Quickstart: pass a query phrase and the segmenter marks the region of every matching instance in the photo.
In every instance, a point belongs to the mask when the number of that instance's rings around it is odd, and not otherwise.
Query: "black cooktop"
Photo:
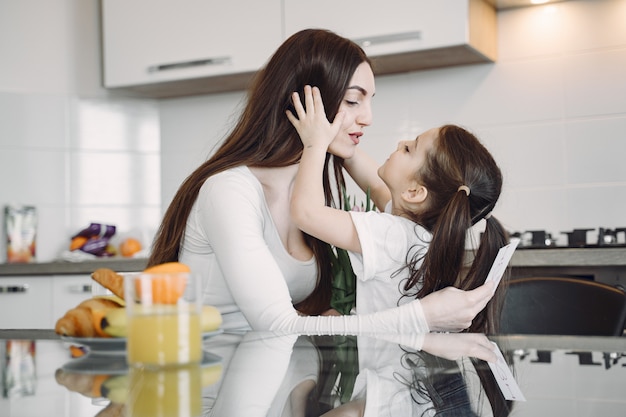
[[[561,232],[561,234],[567,235],[567,245],[558,245],[557,240],[552,234],[544,230],[534,230],[521,233],[516,231],[510,235],[513,237],[518,237],[522,240],[517,249],[541,249],[564,248],[605,248],[626,247],[626,228],[617,228],[613,229],[603,228],[598,228],[597,239],[595,242],[590,242],[588,238],[588,232],[596,231],[593,229],[577,229],[567,232]]]

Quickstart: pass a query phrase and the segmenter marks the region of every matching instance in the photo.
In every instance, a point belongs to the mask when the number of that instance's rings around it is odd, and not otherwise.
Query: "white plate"
[[[128,365],[126,361],[126,357],[121,355],[116,355],[112,356],[108,354],[101,354],[97,352],[91,352],[81,357],[74,359],[64,364],[61,369],[68,373],[99,375],[116,375],[128,373]],[[206,351],[202,351],[203,355],[200,366],[206,367],[222,362],[221,357]]]
[[[126,338],[104,338],[102,337],[90,338],[72,337],[66,336],[59,337],[62,341],[87,347],[90,352],[98,352],[102,354],[117,355],[125,355],[126,343]],[[211,332],[204,332],[201,337],[204,339],[223,333],[222,328]]]
[[[71,373],[75,373],[97,375],[101,374],[106,375],[111,375],[126,374],[128,371],[128,366],[125,355],[120,355],[100,354],[97,352],[90,352],[82,356],[72,360],[64,364],[61,369],[66,372]]]
[[[126,338],[107,338],[101,337],[89,338],[77,337],[61,336],[61,340],[68,343],[87,347],[90,352],[100,352],[104,353],[125,355],[126,343]]]

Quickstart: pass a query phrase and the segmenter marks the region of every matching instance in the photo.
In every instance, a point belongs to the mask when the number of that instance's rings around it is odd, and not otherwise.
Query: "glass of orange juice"
[[[190,272],[164,272],[162,273],[134,273],[125,275],[125,293],[128,333],[127,338],[127,362],[132,366],[156,368],[200,363],[202,356],[200,319],[202,306],[200,279]]]

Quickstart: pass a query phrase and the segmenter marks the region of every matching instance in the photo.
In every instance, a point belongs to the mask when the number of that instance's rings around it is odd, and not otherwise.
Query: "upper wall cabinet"
[[[102,16],[104,71],[104,86],[108,88],[122,88],[155,97],[175,96],[241,89],[249,79],[251,74],[261,67],[282,41],[281,0],[250,1],[246,0],[213,1],[205,0],[102,0]]]
[[[384,74],[447,66],[496,61],[496,40],[497,24],[495,7],[482,0],[388,0],[383,2],[375,0],[318,0],[314,1],[296,0],[284,0],[285,31],[287,35],[308,27],[327,28],[360,44],[372,59],[375,73]]]
[[[244,89],[255,71],[261,68],[285,38],[301,29],[314,27],[330,29],[361,44],[372,59],[375,74],[387,74],[428,68],[496,61],[496,12],[494,6],[483,0],[316,0],[231,0],[227,1],[205,0],[102,0],[104,64],[104,84],[106,88],[126,90],[152,97],[170,97]]]

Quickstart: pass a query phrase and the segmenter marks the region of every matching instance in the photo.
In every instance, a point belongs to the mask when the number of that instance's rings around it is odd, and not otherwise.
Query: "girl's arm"
[[[344,160],[344,167],[350,176],[364,192],[370,191],[370,196],[377,209],[382,212],[387,204],[391,199],[390,191],[386,185],[378,175],[379,164],[364,151],[357,147],[355,151],[355,155],[351,158]]]
[[[284,277],[264,236],[265,222],[262,213],[262,197],[251,180],[231,175],[226,178],[215,176],[209,179],[201,191],[197,203],[200,208],[197,213],[203,229],[225,280],[226,288],[222,291],[227,291],[254,330],[309,334],[357,334],[362,332],[413,333],[424,333],[430,330],[419,299],[395,308],[370,314],[343,316],[300,316],[295,309]]]
[[[302,106],[297,93],[293,94],[293,102],[297,114],[297,118],[288,110],[287,116],[299,133],[304,146],[303,152],[291,197],[290,213],[293,220],[301,230],[321,240],[338,247],[355,252],[361,253],[361,248],[357,233],[351,218],[348,212],[325,206],[323,183],[323,174],[324,164],[328,147],[337,134],[343,120],[343,114],[339,113],[332,124],[327,121],[318,87],[306,86],[304,90],[305,96],[306,111]]]
[[[431,330],[442,331],[457,331],[467,328],[477,313],[483,309],[493,294],[494,288],[491,282],[471,291],[464,291],[451,287],[433,293],[420,300],[415,300],[398,307],[376,313],[344,316],[299,316],[294,307],[284,278],[264,237],[265,222],[261,213],[262,199],[252,183],[240,177],[227,179],[211,177],[203,189],[198,199],[200,221],[226,281],[227,290],[254,330],[309,334],[353,334],[379,332],[384,333],[425,333]]]

